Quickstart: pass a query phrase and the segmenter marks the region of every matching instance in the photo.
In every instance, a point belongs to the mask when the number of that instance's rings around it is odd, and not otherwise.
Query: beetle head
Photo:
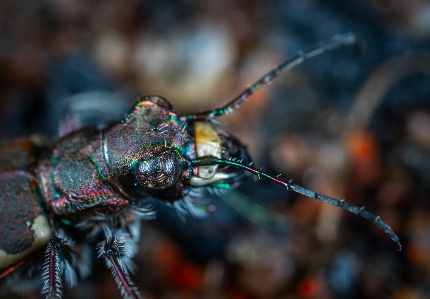
[[[114,184],[125,195],[130,198],[137,199],[149,196],[169,202],[184,198],[192,188],[209,186],[226,188],[235,187],[245,176],[245,171],[228,166],[192,166],[191,161],[202,156],[213,155],[219,158],[235,158],[250,162],[250,158],[245,149],[234,137],[227,135],[214,127],[212,123],[204,121],[191,121],[181,118],[167,100],[158,96],[151,95],[141,99],[123,121],[105,129],[103,140],[103,149],[105,160]]]

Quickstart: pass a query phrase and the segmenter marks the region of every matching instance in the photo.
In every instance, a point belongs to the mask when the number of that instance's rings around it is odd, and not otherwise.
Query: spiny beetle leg
[[[118,232],[114,233],[108,228],[104,228],[107,239],[106,241],[99,244],[99,253],[98,257],[104,256],[107,265],[111,270],[113,276],[124,299],[142,299],[142,298],[134,284],[131,280],[129,274],[133,269],[133,265],[126,249],[125,233]]]
[[[49,240],[45,254],[45,260],[43,266],[43,270],[42,277],[44,282],[44,286],[42,290],[42,294],[47,294],[47,299],[55,299],[62,298],[62,286],[61,276],[64,276],[66,284],[70,287],[72,287],[76,284],[79,271],[80,277],[85,277],[91,273],[89,267],[90,261],[89,256],[84,247],[80,246],[81,248],[80,252],[76,252],[75,243],[68,239],[64,231],[60,230]],[[80,270],[77,272],[76,269]]]
[[[43,266],[43,272],[42,277],[44,282],[44,286],[42,290],[42,294],[47,294],[47,299],[58,299],[62,298],[62,292],[61,290],[62,286],[60,274],[60,265],[59,254],[62,249],[65,242],[63,239],[54,236],[49,240],[47,248],[45,254],[45,260]]]

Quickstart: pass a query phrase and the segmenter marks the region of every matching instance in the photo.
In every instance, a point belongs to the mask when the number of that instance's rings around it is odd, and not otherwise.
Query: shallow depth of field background
[[[43,134],[50,143],[76,127],[120,119],[138,97],[148,94],[159,94],[169,99],[181,114],[216,108],[226,103],[262,75],[297,51],[336,34],[353,32],[362,40],[362,51],[346,46],[317,57],[284,74],[257,92],[233,113],[218,119],[225,129],[246,144],[256,166],[319,192],[366,208],[386,221],[400,237],[404,248],[399,254],[394,244],[382,230],[360,217],[311,199],[296,195],[266,180],[251,181],[228,194],[208,194],[204,207],[211,211],[206,218],[180,217],[174,209],[148,199],[143,204],[153,203],[158,211],[157,219],[143,223],[140,250],[134,259],[138,269],[132,278],[145,298],[322,299],[350,298],[407,299],[430,298],[430,7],[429,1],[375,0],[299,0],[169,1],[2,0],[0,4],[0,140],[35,133]],[[93,275],[73,288],[64,290],[65,298],[122,298],[102,260],[96,260]],[[38,291],[23,295],[3,294],[0,298],[42,298]]]

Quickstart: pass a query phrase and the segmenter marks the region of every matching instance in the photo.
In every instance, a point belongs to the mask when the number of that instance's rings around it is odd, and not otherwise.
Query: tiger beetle
[[[170,103],[161,96],[151,95],[141,98],[122,121],[99,128],[93,127],[84,128],[66,135],[50,148],[45,147],[35,136],[18,140],[0,146],[0,204],[3,227],[0,231],[0,278],[6,287],[40,272],[44,283],[42,292],[48,298],[62,298],[62,276],[71,288],[77,281],[91,274],[92,245],[102,234],[106,237],[98,244],[98,256],[105,259],[124,298],[142,298],[129,276],[133,269],[132,257],[136,253],[141,219],[151,218],[155,212],[138,204],[142,199],[150,197],[170,204],[180,209],[187,208],[192,213],[197,213],[196,204],[203,188],[234,188],[253,175],[266,178],[290,190],[344,209],[368,219],[385,231],[401,251],[400,239],[380,218],[360,207],[318,193],[254,168],[245,147],[234,137],[223,132],[214,126],[212,120],[227,113],[250,97],[254,91],[265,85],[287,70],[315,56],[344,45],[356,44],[357,39],[353,34],[337,35],[305,51],[301,51],[266,74],[223,107],[209,111],[186,115],[178,114]]]

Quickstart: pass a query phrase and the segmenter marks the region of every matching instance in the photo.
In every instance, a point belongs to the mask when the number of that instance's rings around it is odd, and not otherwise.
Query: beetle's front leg
[[[77,244],[72,240],[67,238],[65,232],[60,230],[55,233],[57,234],[49,240],[45,254],[45,260],[43,266],[43,272],[42,277],[44,282],[44,286],[42,290],[42,294],[47,294],[47,299],[56,299],[62,297],[62,284],[61,277],[64,276],[66,283],[69,287],[73,287],[76,284],[78,277],[83,278],[87,277],[91,272],[91,264],[92,264],[89,246],[82,244]]]
[[[102,256],[105,258],[107,266],[111,269],[112,274],[121,292],[122,296],[126,299],[142,299],[142,298],[134,284],[130,278],[129,273],[133,271],[133,264],[130,258],[134,250],[126,245],[131,243],[125,240],[128,234],[119,232],[114,233],[109,229],[105,227],[106,241],[100,244],[98,257]]]
[[[44,286],[42,290],[42,294],[47,294],[47,299],[56,299],[62,297],[62,292],[61,290],[62,286],[60,274],[61,274],[60,261],[60,254],[63,248],[66,243],[65,239],[54,236],[49,240],[45,255],[45,260],[43,266],[43,272],[42,277],[44,282]]]

